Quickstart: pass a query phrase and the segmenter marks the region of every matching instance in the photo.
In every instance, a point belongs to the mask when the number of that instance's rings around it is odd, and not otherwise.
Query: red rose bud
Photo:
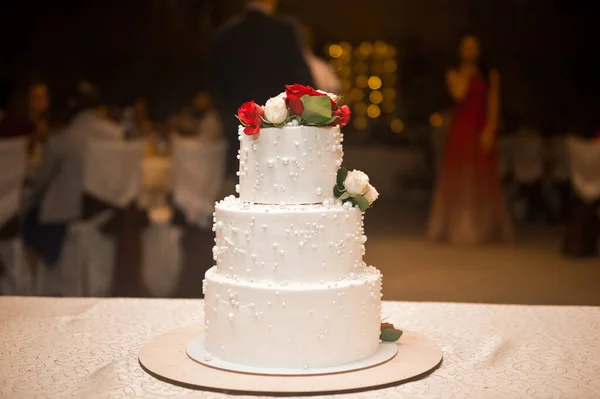
[[[349,121],[351,112],[349,107],[347,105],[343,105],[338,108],[334,110],[333,109],[332,115],[337,117],[332,123],[332,125],[338,125],[341,127],[345,126]]]
[[[293,115],[302,115],[303,111],[304,111],[304,107],[302,102],[298,96],[291,94],[286,96],[286,101],[287,105]]]
[[[385,323],[381,323],[381,325],[380,329],[383,330],[387,328],[389,328],[394,329],[394,325],[391,323],[383,322]]]
[[[244,133],[248,135],[253,135],[259,132],[262,121],[261,117],[264,113],[263,108],[255,103],[254,101],[250,101],[243,104],[238,110],[238,117],[241,122],[245,125]]]

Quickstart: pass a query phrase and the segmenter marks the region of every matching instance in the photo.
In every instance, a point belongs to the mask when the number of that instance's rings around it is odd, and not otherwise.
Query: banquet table
[[[444,358],[441,367],[425,378],[389,388],[333,396],[347,398],[533,398],[585,398],[600,397],[600,307],[572,307],[431,303],[385,302],[382,315],[399,327],[423,333],[437,342],[443,349]],[[162,382],[145,373],[138,364],[138,353],[143,344],[156,336],[182,326],[201,322],[203,317],[202,300],[147,299],[46,298],[0,297],[0,398],[126,398],[133,397],[156,398],[224,398],[228,395],[215,392],[196,391]]]

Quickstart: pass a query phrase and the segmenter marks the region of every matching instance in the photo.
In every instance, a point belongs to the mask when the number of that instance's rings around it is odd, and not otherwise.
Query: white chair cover
[[[139,140],[129,142],[114,140],[90,140],[86,144],[83,173],[83,188],[86,193],[113,206],[122,207],[131,202],[138,194],[141,182],[141,167],[145,143]]]
[[[11,219],[18,214],[22,198],[22,189],[27,169],[26,138],[10,138],[8,139],[0,139],[0,229]],[[27,264],[22,243],[19,237],[11,240],[0,241],[0,260],[5,268],[4,273],[0,278],[0,292],[6,295],[26,295],[31,294],[32,280],[30,269]]]
[[[101,297],[110,295],[111,291],[114,271],[114,263],[116,243],[114,238],[103,235],[98,228],[101,223],[111,217],[113,213],[109,211],[100,214],[91,220],[75,222],[71,225],[64,243],[59,264],[60,270],[60,285],[58,289],[63,296],[92,296]]]
[[[27,167],[26,140],[22,138],[0,139],[0,228],[14,216],[18,213],[22,194],[22,189]]]
[[[209,226],[216,201],[222,187],[225,173],[225,162],[227,145],[225,141],[211,142],[202,142],[198,139],[175,137],[173,141],[173,168],[174,198],[175,202],[184,213],[188,222],[204,228]]]
[[[600,140],[593,140],[574,137],[569,137],[567,141],[571,180],[573,185],[574,191],[579,195],[581,199],[587,202],[591,202],[600,199]]]
[[[173,296],[176,292],[183,266],[182,261],[182,251],[180,242],[181,234],[180,228],[160,223],[153,223],[144,230],[142,237],[142,245],[143,267],[142,273],[145,286],[154,297],[168,297]]]
[[[72,223],[63,247],[60,264],[62,285],[61,293],[66,296],[108,296],[112,287],[116,243],[114,238],[104,236],[97,228],[113,215],[113,211],[105,211],[89,220]],[[141,177],[141,164],[144,148],[144,142],[107,141],[91,140],[85,146],[83,177],[84,192],[115,207],[124,207],[134,200],[138,193]]]
[[[33,277],[26,260],[23,244],[20,238],[16,238],[11,240],[0,241],[0,259],[5,267],[4,274],[0,279],[0,292],[4,295],[29,295],[33,294]]]
[[[513,168],[516,181],[522,183],[529,183],[538,180],[542,177],[543,169],[543,153],[542,140],[540,136],[535,134],[523,134],[515,137],[513,144]]]

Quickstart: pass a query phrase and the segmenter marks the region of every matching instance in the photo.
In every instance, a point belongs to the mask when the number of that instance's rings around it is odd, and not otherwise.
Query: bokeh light
[[[399,119],[393,119],[390,125],[392,131],[397,134],[402,133],[404,129],[404,123]]]
[[[364,62],[359,62],[354,65],[354,71],[358,74],[366,74],[368,71],[368,64]]]
[[[381,112],[381,110],[379,106],[374,104],[372,104],[368,106],[367,111],[368,116],[372,118],[376,118],[380,116]]]
[[[370,102],[374,104],[378,104],[382,102],[383,100],[383,94],[379,91],[372,91],[369,96],[369,98]]]
[[[333,68],[336,72],[340,72],[343,66],[343,62],[341,60],[337,59],[333,59],[330,63]]]
[[[435,112],[433,113],[432,113],[429,119],[429,122],[432,127],[436,127],[437,128],[442,126],[444,122],[444,119],[440,112]]]
[[[351,75],[352,71],[350,67],[351,66],[345,65],[340,69],[340,75],[343,77],[348,77]]]
[[[391,59],[387,59],[389,60],[384,61],[383,67],[385,71],[386,72],[391,73],[396,71],[397,69],[397,62]]]
[[[369,55],[373,52],[373,44],[369,42],[365,41],[362,41],[359,47],[359,52],[368,56]]]
[[[337,44],[333,44],[329,46],[329,55],[333,58],[338,58],[343,54],[343,50],[341,46]]]
[[[342,79],[340,84],[342,93],[343,92],[347,92],[351,89],[352,85],[350,81],[346,79]]]
[[[343,41],[339,43],[340,47],[342,48],[345,53],[350,53],[352,49],[352,48],[351,44],[345,41]]]
[[[383,97],[387,100],[392,100],[396,98],[396,91],[394,88],[388,87],[382,90]]]
[[[388,50],[388,46],[384,41],[378,40],[374,42],[374,52],[378,55],[385,55]]]
[[[377,76],[371,76],[368,80],[368,85],[372,90],[376,90],[380,88],[382,85],[382,79]]]
[[[366,103],[362,102],[359,102],[354,105],[354,113],[357,115],[365,115],[367,111],[367,107]]]
[[[355,124],[359,129],[368,128],[369,118],[376,119],[385,114],[391,117],[396,113],[396,98],[400,96],[395,86],[397,81],[397,71],[398,65],[396,59],[397,49],[383,40],[370,41],[363,41],[353,47],[348,41],[342,41],[336,44],[330,44],[324,47],[325,51],[331,56],[329,60],[334,70],[338,72],[341,80],[341,94],[357,118],[362,117]],[[399,125],[402,121],[394,123],[394,130],[400,130]],[[390,119],[387,123],[392,123],[394,119]]]
[[[363,100],[364,96],[364,91],[360,89],[355,87],[356,88],[352,88],[350,94],[350,99],[355,102],[359,102],[359,101]]]
[[[368,125],[368,121],[366,117],[362,116],[358,116],[354,118],[353,123],[354,127],[360,130],[362,130],[366,129]]]
[[[368,84],[369,80],[369,78],[365,75],[358,75],[356,78],[356,86],[360,88],[366,88]]]

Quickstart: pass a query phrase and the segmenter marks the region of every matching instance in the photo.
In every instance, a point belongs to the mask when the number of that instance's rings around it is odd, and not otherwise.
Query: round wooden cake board
[[[441,363],[442,357],[441,348],[433,341],[418,333],[406,330],[398,342],[398,351],[396,356],[384,363],[371,367],[348,372],[319,375],[264,375],[227,371],[204,365],[193,360],[186,354],[186,345],[203,332],[202,325],[193,325],[173,330],[157,337],[144,345],[140,350],[139,361],[143,369],[157,379],[187,388],[207,390],[230,393],[239,393],[271,395],[284,394],[318,394],[362,391],[390,386],[424,377]]]

